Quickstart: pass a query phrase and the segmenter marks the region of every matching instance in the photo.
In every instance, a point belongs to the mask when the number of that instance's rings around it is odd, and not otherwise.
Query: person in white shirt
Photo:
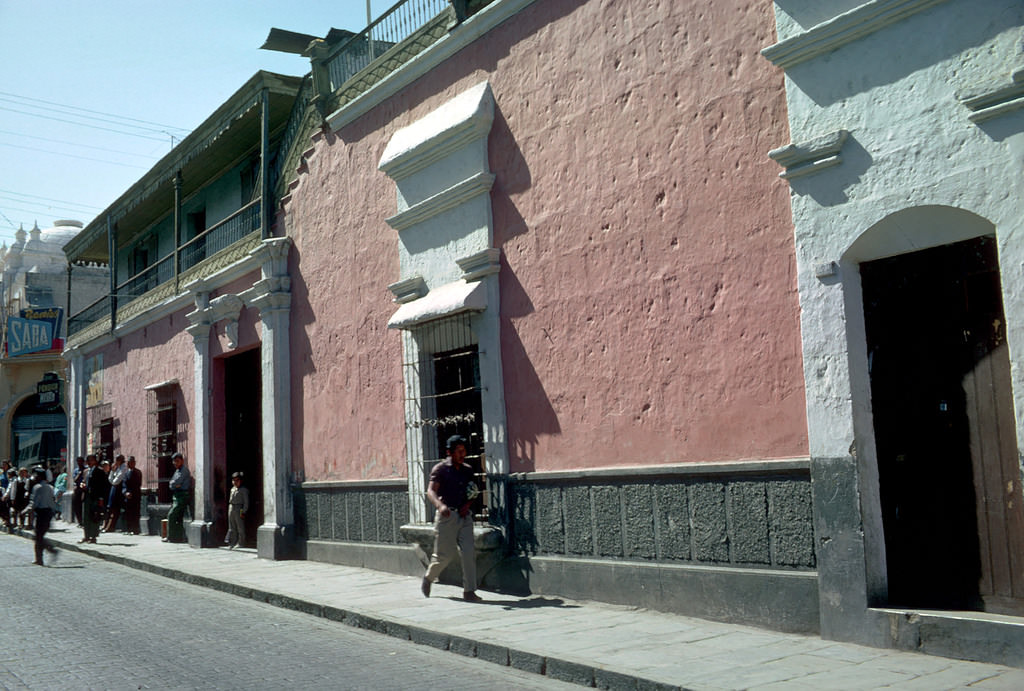
[[[56,558],[56,549],[45,540],[45,535],[49,528],[53,514],[57,507],[52,486],[46,481],[46,470],[38,466],[34,471],[34,482],[27,506],[22,511],[23,515],[34,511],[35,519],[35,557],[34,564],[43,566],[43,553],[44,549]]]
[[[109,472],[108,478],[110,486],[107,503],[108,509],[107,520],[102,532],[113,532],[116,528],[120,515],[123,502],[122,483],[127,473],[128,468],[125,464],[125,457],[119,453],[115,458],[113,468]]]

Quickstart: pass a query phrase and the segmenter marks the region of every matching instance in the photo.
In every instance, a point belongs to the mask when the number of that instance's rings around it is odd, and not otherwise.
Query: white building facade
[[[770,153],[790,183],[795,232],[823,636],[1019,664],[1024,650],[1017,617],[1024,613],[1024,524],[1020,449],[1024,449],[1024,301],[1022,297],[1024,199],[1024,5],[1017,0],[775,0],[778,42],[761,53],[785,72],[791,141]],[[959,618],[951,613],[965,610],[987,613]]]

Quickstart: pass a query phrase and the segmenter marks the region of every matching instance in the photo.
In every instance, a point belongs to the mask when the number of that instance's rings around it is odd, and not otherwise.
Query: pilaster
[[[199,291],[195,297],[197,310],[187,315],[192,324],[186,328],[193,338],[194,350],[194,388],[195,394],[193,413],[195,420],[193,427],[194,433],[193,462],[194,498],[193,521],[187,526],[188,540],[191,547],[212,547],[211,527],[213,522],[212,496],[212,463],[210,438],[211,400],[211,368],[209,348],[211,325],[206,312],[209,304],[208,292]]]
[[[290,316],[291,299],[287,262],[291,241],[287,238],[273,238],[264,241],[255,253],[262,259],[262,277],[243,296],[247,304],[259,310],[262,327],[261,365],[262,369],[262,419],[264,510],[264,521],[257,531],[257,550],[260,558],[283,559],[294,557],[296,549],[293,504],[290,484],[291,466]]]

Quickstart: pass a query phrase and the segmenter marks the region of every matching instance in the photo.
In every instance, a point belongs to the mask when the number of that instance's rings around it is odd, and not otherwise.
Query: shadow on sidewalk
[[[564,600],[556,598],[547,598],[539,596],[538,597],[528,598],[513,601],[503,600],[489,600],[485,597],[475,604],[496,606],[500,606],[505,610],[528,609],[547,607],[564,608],[579,608],[579,605],[574,605],[566,604]],[[462,596],[452,596],[447,598],[456,601],[463,601]]]

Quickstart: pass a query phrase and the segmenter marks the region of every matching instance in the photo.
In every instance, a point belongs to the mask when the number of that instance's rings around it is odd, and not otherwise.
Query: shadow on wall
[[[544,434],[559,434],[561,430],[556,413],[513,323],[516,318],[525,317],[535,312],[533,303],[509,263],[507,254],[502,251],[500,276],[501,312],[500,318],[502,361],[507,408],[510,472],[530,472],[536,469],[535,450],[538,437]],[[491,192],[495,247],[504,248],[509,241],[528,232],[527,224],[514,203],[513,197],[532,188],[532,176],[527,162],[500,107],[496,103],[495,114],[488,142],[489,164],[496,177]]]
[[[510,458],[509,473],[530,472],[536,469],[535,448],[540,435],[555,435],[561,432],[557,415],[513,323],[514,318],[528,315],[534,311],[532,304],[515,274],[502,256],[501,283],[501,341],[508,426],[508,442]]]
[[[309,301],[309,291],[305,276],[301,269],[301,252],[293,242],[290,250],[289,263],[289,273],[291,280],[290,341],[289,345],[291,357],[291,387],[290,404],[292,439],[292,468],[300,468],[305,475],[305,466],[303,453],[305,428],[304,421],[305,384],[316,371],[313,361],[311,347],[308,336],[309,326],[315,321]]]

